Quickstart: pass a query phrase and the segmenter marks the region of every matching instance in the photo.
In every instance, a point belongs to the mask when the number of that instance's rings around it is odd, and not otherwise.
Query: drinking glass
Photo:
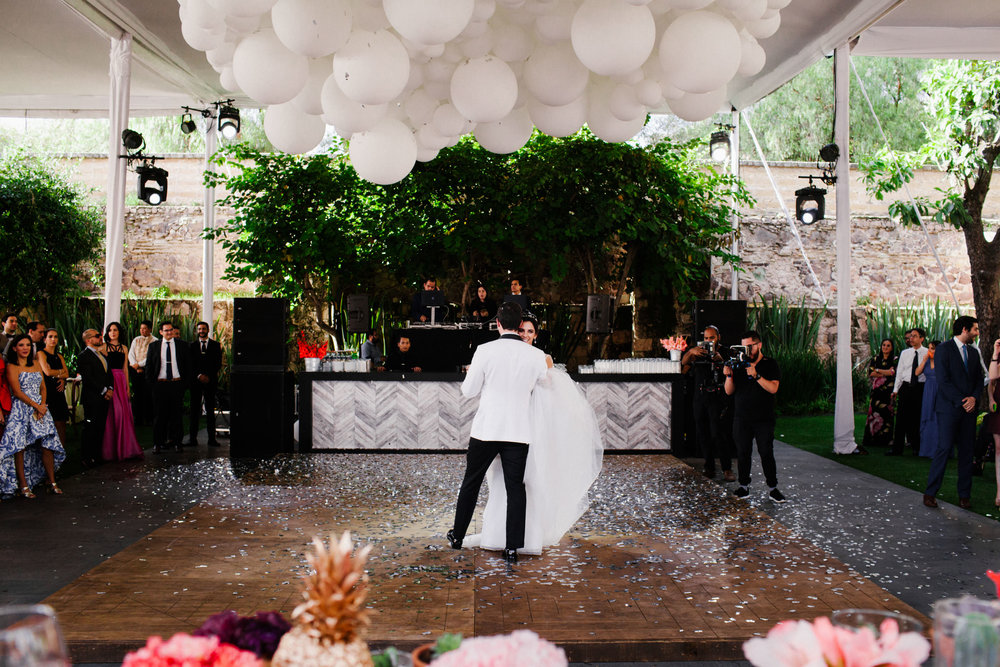
[[[957,664],[966,667],[997,667],[1000,663],[998,656],[1000,645],[1000,602],[993,600],[980,600],[972,596],[940,600],[934,604],[934,627],[933,638],[935,667],[952,667]]]
[[[857,630],[868,628],[872,630],[877,639],[880,635],[880,629],[883,622],[890,619],[895,620],[900,633],[911,632],[923,633],[924,625],[915,618],[905,615],[884,610],[853,609],[835,610],[831,615],[831,620],[834,625]]]
[[[0,667],[68,667],[69,663],[66,648],[53,609],[47,605],[17,606],[0,607]]]

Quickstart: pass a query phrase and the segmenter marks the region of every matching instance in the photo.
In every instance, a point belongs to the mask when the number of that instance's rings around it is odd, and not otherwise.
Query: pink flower
[[[444,654],[432,662],[435,667],[560,667],[568,664],[564,651],[553,644],[541,638],[535,633],[529,630],[518,630],[508,635],[470,638],[463,640],[459,648]]]
[[[812,624],[806,621],[782,621],[770,630],[765,638],[753,638],[743,644],[744,656],[756,667],[827,667]]]
[[[177,633],[166,642],[157,636],[150,637],[145,647],[126,655],[122,667],[262,667],[263,663],[252,653],[237,648],[228,644],[220,644],[216,637],[196,637],[182,633]]]
[[[987,575],[995,585],[996,589],[997,596],[1000,597],[1000,572],[996,572],[991,570],[987,570]]]

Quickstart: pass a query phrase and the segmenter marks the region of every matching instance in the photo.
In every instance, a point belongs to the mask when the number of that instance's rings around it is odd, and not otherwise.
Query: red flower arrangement
[[[326,356],[328,343],[321,344],[323,345],[307,343],[305,331],[299,331],[297,338],[300,358],[322,358]]]

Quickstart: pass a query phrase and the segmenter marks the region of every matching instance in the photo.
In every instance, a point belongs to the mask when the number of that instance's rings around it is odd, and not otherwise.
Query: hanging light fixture
[[[122,133],[122,142],[127,151],[133,152],[140,151],[145,145],[143,136],[139,133],[130,129],[125,129]]]
[[[190,112],[187,112],[182,115],[180,126],[181,131],[185,134],[190,134],[196,130],[196,125]]]
[[[809,185],[796,191],[796,219],[807,225],[812,224],[825,218],[825,197],[827,190],[813,185],[813,176],[806,177],[799,178],[809,178]]]
[[[730,131],[733,126],[718,124],[720,129],[712,133],[709,145],[711,158],[715,161],[721,163],[726,163],[729,159],[731,154]]]
[[[224,138],[231,140],[236,137],[240,130],[240,113],[238,109],[232,106],[227,105],[219,106],[218,119],[218,129]]]
[[[137,194],[139,199],[151,205],[156,206],[164,202],[167,197],[167,187],[168,171],[148,163],[144,163],[135,168],[138,176]]]

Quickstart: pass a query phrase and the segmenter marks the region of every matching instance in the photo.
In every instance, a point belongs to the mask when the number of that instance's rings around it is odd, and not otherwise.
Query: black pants
[[[102,461],[102,447],[110,401],[100,398],[84,403],[84,423],[82,431],[82,454],[84,461]]]
[[[901,386],[897,396],[897,409],[895,423],[894,437],[891,451],[898,454],[902,453],[907,441],[915,450],[919,451],[920,443],[920,431],[921,413],[924,385],[918,382],[916,383],[904,382]]]
[[[734,419],[733,436],[735,442],[738,460],[738,481],[741,486],[749,486],[751,479],[751,466],[753,446],[755,440],[766,482],[769,487],[777,487],[776,465],[773,448],[775,424],[773,419],[760,421],[744,418],[737,415]]]
[[[154,412],[153,433],[154,446],[161,447],[167,444],[180,446],[183,435],[183,402],[185,387],[183,381],[163,381],[155,380],[152,385],[152,396]]]
[[[727,396],[720,392],[696,392],[693,399],[693,417],[696,436],[701,453],[705,460],[704,467],[705,472],[715,474],[715,459],[718,458],[721,470],[732,471],[731,423],[727,434],[725,414]]]
[[[203,383],[195,379],[190,388],[190,410],[189,433],[192,444],[197,440],[201,411],[202,400],[204,399],[206,418],[206,426],[209,443],[216,443],[215,399],[217,386],[215,382]]]
[[[147,425],[153,422],[153,413],[151,395],[149,386],[146,381],[146,377],[145,373],[139,373],[129,365],[130,386],[133,390],[133,396],[131,400],[133,415],[133,420],[136,425]]]
[[[523,478],[528,452],[528,444],[500,441],[482,441],[475,438],[470,438],[465,475],[459,493],[453,530],[456,539],[463,539],[473,516],[480,489],[487,470],[496,457],[500,456],[503,469],[507,499],[506,526],[506,548],[514,549],[523,547],[525,526],[526,496]]]

